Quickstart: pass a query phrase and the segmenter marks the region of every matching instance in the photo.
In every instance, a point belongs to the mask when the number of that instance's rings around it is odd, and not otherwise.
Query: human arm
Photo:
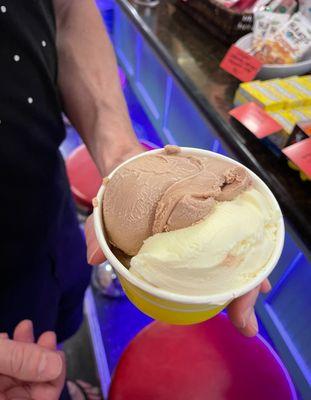
[[[57,25],[58,79],[58,83],[65,112],[85,142],[100,172],[104,176],[119,163],[132,156],[142,151],[134,133],[123,94],[120,85],[116,60],[109,38],[102,21],[101,17],[93,0],[53,0]]]

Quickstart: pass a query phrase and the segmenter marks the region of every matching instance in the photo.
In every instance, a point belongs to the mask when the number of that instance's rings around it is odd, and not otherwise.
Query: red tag
[[[282,126],[277,122],[263,109],[253,102],[250,102],[237,107],[230,111],[229,114],[239,121],[243,125],[258,138],[260,139],[272,134],[278,132],[282,130]]]
[[[234,45],[232,45],[226,54],[220,65],[220,67],[243,82],[247,82],[254,79],[261,68],[262,63],[254,57]]]
[[[289,146],[283,149],[282,152],[295,164],[309,177],[311,178],[311,137]]]

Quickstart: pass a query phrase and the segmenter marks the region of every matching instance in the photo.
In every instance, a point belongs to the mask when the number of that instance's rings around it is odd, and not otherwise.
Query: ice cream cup
[[[209,294],[193,296],[173,293],[153,286],[134,275],[122,264],[114,254],[111,249],[106,236],[103,218],[103,197],[105,189],[104,185],[101,186],[97,195],[97,204],[94,210],[94,221],[96,234],[99,244],[107,259],[116,271],[122,286],[126,294],[132,303],[140,310],[154,319],[163,321],[168,323],[185,325],[197,323],[210,319],[221,311],[234,299],[248,292],[260,284],[271,272],[276,265],[278,261],[282,251],[284,240],[284,223],[278,203],[270,190],[266,185],[256,174],[247,169],[252,178],[254,185],[260,192],[264,194],[274,208],[279,211],[280,217],[277,229],[275,248],[268,262],[257,275],[238,290],[233,290],[210,295]],[[222,155],[206,150],[191,148],[181,148],[182,152],[199,156],[207,156],[223,160],[227,160],[236,165],[242,165],[236,161]],[[143,157],[163,151],[163,149],[157,149],[139,155],[134,157],[122,164],[111,173],[109,179],[123,165],[139,157]]]

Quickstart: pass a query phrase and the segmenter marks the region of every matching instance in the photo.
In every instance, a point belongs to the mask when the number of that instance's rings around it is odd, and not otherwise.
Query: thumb
[[[20,380],[32,382],[45,382],[54,380],[62,373],[63,363],[61,356],[57,353],[43,348],[36,344],[19,342],[4,339],[0,339],[0,374],[9,376]]]
[[[89,264],[94,265],[98,265],[105,261],[105,257],[97,241],[97,240],[94,227],[93,215],[94,214],[90,215],[86,221],[85,226],[85,232],[87,248],[87,259]]]

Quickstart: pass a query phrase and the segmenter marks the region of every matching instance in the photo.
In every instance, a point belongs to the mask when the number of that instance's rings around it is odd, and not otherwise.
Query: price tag
[[[229,114],[237,120],[259,139],[263,138],[274,133],[282,131],[282,126],[276,121],[263,109],[253,102],[250,102],[237,107],[230,111]]]
[[[250,81],[254,79],[261,68],[262,63],[253,56],[247,53],[243,50],[234,45],[232,45],[222,61],[220,67],[241,81],[246,82]]]
[[[311,137],[289,146],[283,149],[282,152],[310,178],[311,178]]]

